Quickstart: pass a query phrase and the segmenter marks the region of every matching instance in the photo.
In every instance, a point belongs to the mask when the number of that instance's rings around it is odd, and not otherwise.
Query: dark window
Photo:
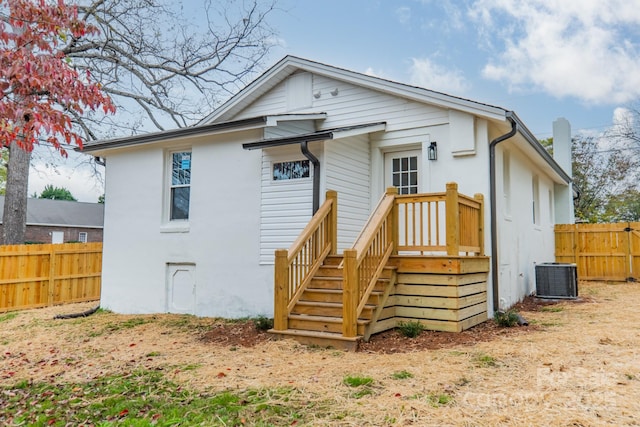
[[[189,218],[190,185],[191,165],[191,152],[177,152],[172,154],[171,183],[170,220],[185,220]]]
[[[418,156],[411,156],[407,157],[394,158],[392,161],[392,180],[393,186],[398,187],[399,194],[418,194]]]
[[[309,160],[300,160],[296,161],[292,161],[273,163],[273,174],[272,176],[274,181],[307,178],[310,176]]]

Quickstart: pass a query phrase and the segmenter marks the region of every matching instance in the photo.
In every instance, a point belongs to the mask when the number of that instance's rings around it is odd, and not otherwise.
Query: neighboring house
[[[338,250],[352,245],[387,186],[399,186],[401,194],[443,192],[447,182],[457,182],[461,193],[485,195],[484,249],[493,262],[483,305],[490,314],[498,305],[507,308],[535,290],[534,264],[554,260],[554,223],[572,221],[572,193],[569,174],[569,125],[563,118],[555,124],[556,154],[564,156],[562,167],[547,152],[513,112],[497,107],[330,66],[288,55],[194,127],[85,144],[84,152],[106,159],[107,204],[105,214],[102,307],[123,313],[182,312],[205,316],[235,317],[274,313],[274,250],[289,247],[311,218],[312,211],[323,202],[326,189],[338,191]],[[490,157],[494,158],[495,195],[491,190]]]
[[[28,198],[27,203],[27,215],[25,235],[25,241],[31,243],[54,243],[77,242],[102,242],[103,235],[104,204],[33,198]],[[0,213],[4,207],[4,196],[0,196]],[[2,228],[0,217],[0,233]]]

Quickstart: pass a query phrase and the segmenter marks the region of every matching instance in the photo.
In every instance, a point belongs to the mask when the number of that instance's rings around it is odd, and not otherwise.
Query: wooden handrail
[[[337,251],[337,192],[329,190],[326,194],[326,200],[288,250],[282,249],[275,251],[274,279],[275,284],[274,293],[274,330],[288,330],[288,317],[292,309],[327,256]]]
[[[353,248],[344,251],[343,300],[343,336],[348,337],[355,337],[357,333],[357,320],[361,313],[391,254],[394,250],[395,246],[393,239],[394,234],[390,229],[394,227],[395,218],[394,211],[397,188],[389,189],[369,218],[364,229],[354,244]]]

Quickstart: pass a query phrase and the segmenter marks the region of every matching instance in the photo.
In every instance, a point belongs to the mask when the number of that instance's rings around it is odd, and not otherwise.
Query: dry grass
[[[14,385],[21,380],[45,381],[58,383],[84,381],[105,375],[127,373],[137,369],[162,370],[167,378],[196,390],[216,391],[287,387],[295,390],[294,398],[326,409],[310,415],[312,425],[471,425],[475,426],[518,425],[586,426],[601,425],[640,425],[640,284],[581,283],[580,294],[590,297],[586,303],[560,303],[557,309],[523,313],[528,320],[538,326],[535,330],[469,346],[396,354],[347,353],[328,349],[306,348],[287,341],[261,343],[254,347],[232,347],[207,343],[200,338],[217,321],[176,315],[132,316],[99,313],[88,318],[71,320],[51,320],[55,313],[84,311],[91,303],[20,312],[16,317],[0,315],[0,386]],[[366,390],[355,390],[343,383],[346,376],[373,378]]]

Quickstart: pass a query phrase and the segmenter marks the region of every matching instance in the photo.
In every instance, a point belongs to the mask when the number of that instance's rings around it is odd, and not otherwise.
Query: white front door
[[[410,151],[393,152],[385,154],[385,188],[392,187],[398,187],[398,194],[418,194],[421,190],[420,186],[421,164],[421,150],[412,150]]]

